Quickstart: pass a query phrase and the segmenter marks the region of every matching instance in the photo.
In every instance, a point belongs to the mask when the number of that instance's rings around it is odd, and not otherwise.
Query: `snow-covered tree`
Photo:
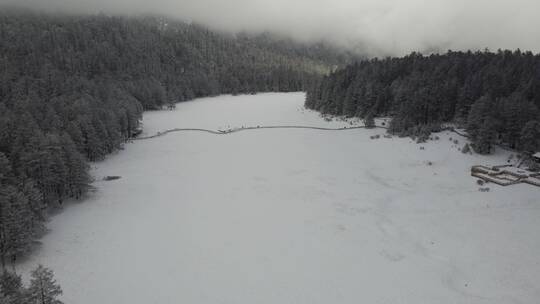
[[[5,304],[20,304],[24,303],[24,288],[22,282],[21,277],[14,273],[7,271],[3,271],[0,277],[0,303]]]
[[[365,116],[364,120],[364,124],[366,128],[374,128],[375,126],[375,121],[373,116],[373,112],[371,111]]]
[[[26,292],[27,294],[27,303],[32,304],[60,304],[64,303],[57,299],[62,293],[61,287],[57,283],[54,278],[53,271],[41,265],[39,265],[31,274],[31,278],[30,285]]]
[[[535,120],[533,121],[529,121],[523,128],[521,132],[519,142],[520,140],[520,148],[524,151],[533,152],[537,152],[540,148],[540,122]]]

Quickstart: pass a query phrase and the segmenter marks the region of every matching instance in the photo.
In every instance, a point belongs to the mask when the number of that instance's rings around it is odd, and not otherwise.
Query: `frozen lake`
[[[506,152],[489,157],[465,155],[458,151],[465,141],[454,134],[440,133],[440,140],[419,145],[406,138],[369,139],[371,135],[384,134],[384,129],[335,131],[270,129],[245,131],[226,135],[182,132],[127,144],[125,150],[93,166],[97,190],[86,201],[69,206],[49,223],[50,233],[43,238],[43,246],[18,269],[24,271],[41,263],[53,269],[64,291],[63,300],[68,304],[228,303],[232,304],[321,303],[537,303],[540,297],[540,189],[525,184],[505,188],[490,184],[491,192],[481,193],[470,173],[470,165],[505,163]],[[262,125],[304,125],[326,127],[349,126],[346,122],[324,120],[316,113],[303,109],[304,93],[210,97],[180,104],[175,111],[146,112],[144,120],[145,135],[172,128],[198,128],[221,129]],[[107,182],[98,180],[107,175],[123,176],[120,180]],[[460,144],[454,145],[448,137],[459,138]]]

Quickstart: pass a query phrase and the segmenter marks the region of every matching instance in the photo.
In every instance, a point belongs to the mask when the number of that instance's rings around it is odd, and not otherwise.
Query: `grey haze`
[[[429,0],[227,0],[91,0],[0,0],[1,4],[14,4],[53,11],[93,13],[101,12],[115,14],[160,14],[205,24],[212,28],[230,31],[270,31],[288,35],[300,40],[326,40],[335,44],[358,49],[370,55],[401,55],[414,51],[421,52],[488,48],[494,50],[501,48],[530,50],[534,52],[540,51],[540,19],[537,15],[540,10],[540,0]]]

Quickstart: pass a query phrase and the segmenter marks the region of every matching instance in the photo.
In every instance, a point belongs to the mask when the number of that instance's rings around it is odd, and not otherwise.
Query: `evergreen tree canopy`
[[[415,53],[402,58],[374,59],[355,63],[324,77],[308,88],[306,107],[328,114],[365,117],[370,113],[376,116],[393,116],[389,131],[402,135],[420,135],[415,133],[424,130],[438,130],[441,123],[455,122],[466,127],[473,140],[475,150],[482,153],[490,153],[492,144],[504,144],[511,147],[531,151],[540,150],[536,122],[540,120],[540,55],[518,51],[478,52],[449,52],[445,54],[425,56]]]
[[[39,265],[31,274],[31,278],[30,285],[26,292],[27,303],[34,304],[62,304],[62,302],[56,298],[62,294],[61,287],[57,284],[54,278],[53,272],[51,270]]]
[[[53,275],[53,271],[40,265],[32,271],[30,285],[28,288],[24,286],[20,276],[13,272],[7,271],[5,270],[0,273],[0,304],[63,304],[58,298],[62,293],[60,286],[56,282]]]

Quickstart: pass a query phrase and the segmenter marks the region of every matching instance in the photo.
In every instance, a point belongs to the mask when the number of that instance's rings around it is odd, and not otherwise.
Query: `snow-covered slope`
[[[525,184],[508,187],[490,186],[491,192],[480,192],[470,173],[470,165],[504,163],[508,155],[505,151],[489,157],[463,154],[457,150],[464,144],[464,139],[449,133],[439,134],[440,140],[419,145],[406,138],[369,139],[374,134],[384,134],[384,130],[354,130],[336,131],[271,129],[246,131],[227,135],[183,132],[127,144],[125,150],[95,165],[94,175],[98,179],[108,175],[121,175],[120,181],[96,181],[97,190],[86,202],[73,204],[51,221],[41,249],[18,268],[24,272],[41,262],[53,269],[65,293],[63,300],[69,304],[144,303],[352,303],[536,303],[540,298],[540,237],[540,189]],[[347,126],[345,122],[327,122],[317,114],[303,109],[303,93],[208,98],[180,104],[175,111],[145,113],[145,135],[180,127],[219,129],[246,126],[290,124],[336,127]],[[449,137],[460,140],[456,146]]]

